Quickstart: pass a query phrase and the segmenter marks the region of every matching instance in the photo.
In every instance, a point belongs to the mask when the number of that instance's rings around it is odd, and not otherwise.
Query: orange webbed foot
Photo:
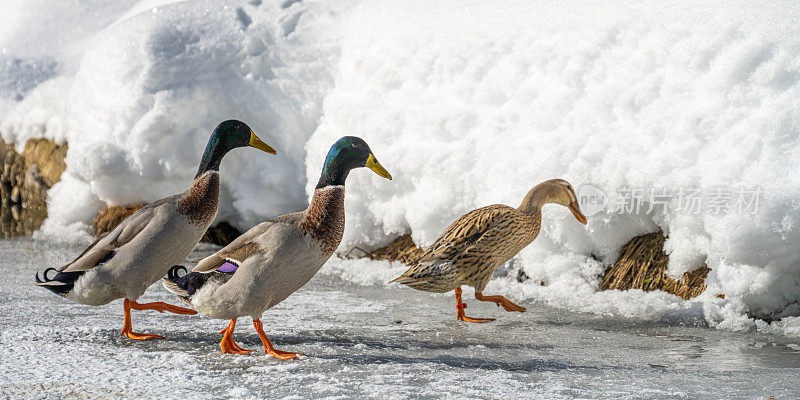
[[[226,328],[219,333],[224,335],[220,343],[220,346],[223,354],[247,354],[255,350],[249,350],[242,348],[236,344],[233,340],[232,336],[235,329],[236,319],[232,319]]]
[[[145,341],[157,339],[165,339],[162,336],[154,334],[146,334],[123,330],[122,335],[130,339],[134,340],[138,340]]]
[[[263,330],[263,325],[261,321],[254,319],[253,322],[254,327],[262,341],[263,346],[264,344],[265,353],[279,359],[284,360],[289,360],[296,359],[300,356],[306,356],[302,353],[297,353],[287,352],[275,349]]]
[[[133,302],[126,298],[123,302],[124,310],[124,323],[123,328],[121,334],[126,337],[133,340],[142,340],[142,341],[158,339],[165,339],[162,336],[154,334],[145,334],[141,333],[133,332],[132,327],[132,322],[130,312],[131,309],[134,309],[133,305],[138,303]]]
[[[496,320],[493,318],[477,318],[467,317],[464,310],[467,308],[467,304],[461,301],[461,297],[462,291],[460,287],[455,290],[455,294],[457,305],[456,304],[457,312],[457,319],[462,321],[476,323],[483,323],[490,322]]]
[[[506,311],[511,312],[525,312],[526,308],[519,305],[509,300],[503,296],[499,295],[484,296],[482,293],[476,291],[475,296],[477,300],[482,301],[494,302],[498,307],[503,307]]]
[[[265,349],[265,353],[279,359],[284,360],[291,360],[296,359],[300,356],[306,356],[302,353],[296,353],[286,352],[274,349],[270,350]]]
[[[234,342],[232,340],[228,342],[224,341],[220,343],[221,350],[223,354],[235,354],[246,355],[255,350],[244,349],[240,347]]]
[[[495,319],[493,318],[476,318],[468,317],[464,315],[461,315],[457,316],[457,319],[462,321],[476,323],[485,323],[495,321]]]

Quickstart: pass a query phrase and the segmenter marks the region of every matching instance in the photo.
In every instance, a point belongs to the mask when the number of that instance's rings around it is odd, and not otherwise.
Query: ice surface
[[[657,322],[561,311],[535,301],[524,301],[528,313],[507,313],[491,304],[479,304],[467,292],[468,315],[499,318],[490,324],[469,324],[455,321],[454,299],[449,295],[435,295],[404,288],[391,289],[351,284],[329,275],[316,276],[308,285],[263,315],[266,331],[278,349],[308,353],[308,357],[287,363],[257,352],[246,356],[220,354],[218,332],[227,321],[146,311],[132,312],[134,330],[164,335],[167,340],[136,342],[121,338],[122,306],[119,301],[100,307],[83,306],[65,300],[31,283],[35,269],[66,263],[81,248],[25,239],[0,242],[3,261],[0,271],[0,398],[237,398],[409,398],[432,399],[470,398],[599,399],[737,399],[791,399],[800,397],[800,342],[777,335],[735,333],[707,328],[701,318],[683,317]],[[240,318],[234,338],[243,348],[260,349],[260,342],[248,318]],[[140,301],[177,301],[159,285],[154,285]],[[209,253],[205,251],[192,254],[195,259]]]
[[[277,1],[158,1],[82,2],[80,6],[0,0],[0,133],[21,146],[25,139],[43,135],[70,143],[65,176],[49,193],[49,216],[40,237],[86,240],[86,224],[103,203],[128,204],[149,201],[183,190],[194,172],[210,129],[223,118],[242,118],[280,152],[276,158],[239,148],[222,162],[223,202],[220,217],[243,229],[269,217],[304,207],[330,143],[343,134],[363,136],[395,179],[389,183],[365,170],[355,171],[348,180],[346,233],[341,252],[386,244],[399,234],[411,232],[418,243],[428,246],[448,224],[467,210],[494,203],[517,205],[533,184],[559,176],[579,187],[588,182],[610,194],[623,187],[761,188],[762,195],[757,214],[602,213],[591,216],[586,228],[557,206],[545,207],[543,234],[491,283],[489,290],[569,310],[656,320],[678,316],[702,319],[721,329],[773,331],[800,337],[800,211],[800,175],[794,173],[800,153],[800,7],[794,2],[578,1],[447,1],[438,3]],[[712,269],[704,295],[689,303],[664,293],[597,292],[599,277],[630,237],[660,229],[669,235],[670,273],[676,276],[705,262]],[[379,263],[333,263],[325,271],[365,285],[386,281],[401,268]],[[784,318],[769,326],[750,317]],[[521,268],[530,279],[522,284],[513,279]]]

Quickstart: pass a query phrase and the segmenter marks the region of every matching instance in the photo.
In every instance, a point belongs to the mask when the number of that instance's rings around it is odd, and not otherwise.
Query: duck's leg
[[[296,359],[299,356],[305,356],[305,354],[299,353],[294,353],[281,351],[274,348],[271,342],[263,330],[263,325],[260,319],[254,319],[253,322],[254,327],[262,341],[263,345],[264,345],[265,353],[282,360]]]
[[[172,313],[186,315],[193,315],[198,313],[194,310],[190,309],[176,306],[166,303],[162,302],[138,303],[134,301],[130,301],[131,309],[138,310],[153,310],[161,312],[168,311]]]
[[[247,354],[254,350],[249,350],[241,348],[233,341],[232,336],[235,329],[236,319],[231,319],[227,327],[220,332],[223,336],[220,345],[223,354]]]
[[[130,312],[132,308],[132,303],[136,304],[125,297],[124,302],[124,324],[122,332],[122,335],[130,339],[137,340],[142,340],[163,339],[163,337],[158,335],[152,334],[147,334],[137,333],[132,331],[132,325],[131,316]]]
[[[455,295],[457,306],[457,319],[465,322],[482,323],[494,321],[496,319],[490,318],[473,318],[465,316],[465,312],[464,309],[467,308],[467,304],[462,302],[462,297],[461,299],[462,291],[460,287],[455,289]]]
[[[501,295],[495,295],[485,296],[480,292],[475,291],[475,298],[480,301],[494,302],[498,307],[503,307],[507,311],[511,312],[516,311],[521,312],[525,312],[526,308],[519,305],[509,300]]]

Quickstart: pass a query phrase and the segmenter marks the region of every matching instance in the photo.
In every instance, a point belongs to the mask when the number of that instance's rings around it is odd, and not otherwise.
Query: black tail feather
[[[188,272],[188,270],[182,265],[175,265],[169,269],[167,273],[167,277],[169,281],[174,282],[179,279],[182,277],[178,275],[181,270],[184,272],[184,277]]]
[[[36,281],[36,285],[43,287],[60,296],[64,296],[74,288],[74,285],[78,278],[83,275],[86,271],[70,272],[63,272],[51,267],[44,270],[42,274],[42,278],[39,277],[39,273],[37,272],[35,277]],[[50,271],[54,271],[57,273],[51,278],[47,277]]]
[[[181,289],[187,292],[189,296],[193,295],[198,289],[204,285],[209,278],[211,274],[207,274],[195,272],[188,272],[184,266],[180,265],[176,265],[171,267],[167,274],[167,280],[173,283]],[[182,269],[186,273],[181,276],[178,275]]]

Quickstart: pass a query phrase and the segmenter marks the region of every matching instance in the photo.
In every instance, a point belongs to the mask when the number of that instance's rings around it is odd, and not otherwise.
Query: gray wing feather
[[[241,264],[249,253],[249,251],[241,251],[242,249],[251,248],[256,238],[268,230],[270,226],[275,223],[271,221],[266,221],[257,225],[246,232],[217,252],[201,260],[190,272],[209,273],[215,271],[218,267],[224,263],[226,259],[233,259]]]
[[[102,235],[77,258],[72,262],[61,268],[60,271],[71,272],[88,271],[95,267],[112,252],[131,241],[147,227],[157,212],[159,207],[167,202],[168,198],[143,207],[125,219],[114,229],[110,232]]]

